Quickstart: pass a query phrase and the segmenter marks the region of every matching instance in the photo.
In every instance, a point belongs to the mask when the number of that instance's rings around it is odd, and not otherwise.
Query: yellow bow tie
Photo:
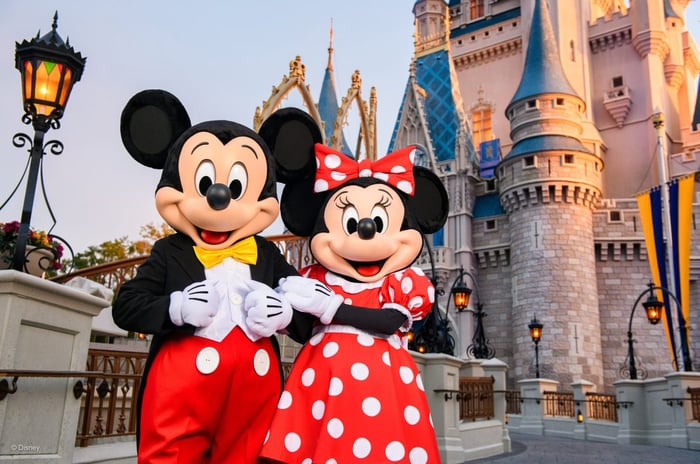
[[[257,260],[257,247],[254,238],[251,236],[234,244],[234,245],[228,248],[219,250],[209,250],[196,246],[193,247],[196,255],[205,268],[210,268],[222,262],[226,257],[230,257],[244,264],[256,264]]]

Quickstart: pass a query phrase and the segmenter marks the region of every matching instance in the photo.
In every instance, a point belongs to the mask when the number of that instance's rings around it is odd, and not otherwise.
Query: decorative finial
[[[52,31],[55,32],[56,32],[57,28],[58,14],[56,9],[54,16],[53,15]]]
[[[332,70],[333,69],[332,64],[332,56],[333,50],[334,50],[332,45],[333,41],[333,18],[331,18],[331,23],[329,35],[330,41],[329,39],[328,57],[327,70]]]

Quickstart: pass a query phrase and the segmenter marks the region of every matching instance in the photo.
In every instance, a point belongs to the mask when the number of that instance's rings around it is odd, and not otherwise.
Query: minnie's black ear
[[[169,150],[175,140],[187,129],[191,126],[190,119],[183,105],[174,95],[162,90],[144,90],[133,96],[126,105],[121,116],[121,135],[123,143],[130,155],[138,162],[146,166],[162,170]]]
[[[275,160],[277,168],[277,181],[284,183],[292,182],[312,176],[316,169],[314,149],[314,143],[322,143],[322,134],[317,124],[309,114],[297,108],[290,108],[279,109],[264,121],[258,132],[268,145]]]
[[[414,167],[415,193],[413,197],[408,197],[409,208],[414,214],[423,233],[431,234],[438,231],[446,222],[449,210],[449,202],[447,193],[440,179],[432,172],[426,168],[418,167]]]
[[[310,178],[301,181],[292,183],[285,185],[280,202],[280,211],[282,219],[286,227],[292,234],[303,237],[307,237],[311,235],[322,207],[328,195],[328,192],[317,194],[313,193],[314,178]]]

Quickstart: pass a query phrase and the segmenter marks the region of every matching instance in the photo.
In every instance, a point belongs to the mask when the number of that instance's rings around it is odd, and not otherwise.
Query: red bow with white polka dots
[[[413,172],[413,163],[415,155],[415,146],[410,146],[391,153],[373,162],[365,159],[358,162],[342,153],[318,143],[315,146],[317,166],[314,188],[314,193],[328,191],[352,179],[360,177],[373,177],[384,181],[409,195],[413,195],[415,186]]]

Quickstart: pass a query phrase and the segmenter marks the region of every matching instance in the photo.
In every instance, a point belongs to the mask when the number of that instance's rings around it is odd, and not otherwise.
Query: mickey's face
[[[401,230],[406,208],[399,194],[388,185],[382,183],[367,186],[353,185],[342,187],[330,196],[323,212],[325,224],[329,232],[320,232],[312,237],[310,244],[313,255],[320,264],[335,273],[363,282],[373,282],[410,265],[420,252],[422,245],[422,237],[419,231],[414,229]]]
[[[259,199],[268,175],[268,162],[263,149],[257,141],[250,137],[238,136],[224,144],[212,133],[201,131],[193,134],[183,144],[178,157],[178,168],[182,191],[171,187],[161,187],[156,193],[156,207],[165,221],[175,229],[190,236],[198,246],[208,249],[224,249],[241,239],[262,231],[274,221],[279,211],[279,205],[275,197]]]

